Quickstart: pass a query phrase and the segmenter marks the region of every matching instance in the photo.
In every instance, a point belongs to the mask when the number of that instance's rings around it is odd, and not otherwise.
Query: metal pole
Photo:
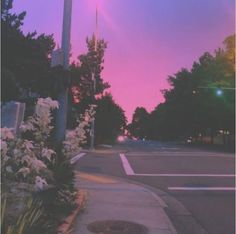
[[[91,142],[90,149],[92,150],[94,149],[95,135],[95,118],[94,118],[91,125]],[[95,40],[95,53],[97,50],[97,44],[98,40],[97,42],[98,36],[98,7],[96,3],[96,23]],[[95,102],[96,86],[95,69],[94,67],[94,71],[92,71],[93,88],[93,101]]]
[[[71,23],[72,7],[72,0],[64,0],[63,24],[62,39],[61,46],[63,53],[63,68],[68,71],[69,66],[70,46]],[[56,140],[59,144],[60,143],[64,140],[65,136],[67,120],[68,97],[68,87],[64,87],[61,91],[58,96],[59,108],[57,111],[56,116],[56,134],[55,132]]]

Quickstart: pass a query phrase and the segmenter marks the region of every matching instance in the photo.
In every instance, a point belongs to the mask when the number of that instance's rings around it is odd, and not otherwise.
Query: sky
[[[105,61],[102,76],[105,81],[109,82],[111,86],[110,90],[116,102],[125,110],[127,118],[130,122],[135,108],[142,106],[151,111],[164,100],[161,90],[170,88],[167,82],[168,76],[174,74],[182,68],[190,69],[193,63],[206,51],[213,53],[215,49],[219,48],[226,37],[234,33],[235,27],[234,0],[73,0],[71,43],[72,47],[72,59],[76,60],[77,56],[86,52],[86,37],[92,35],[95,30],[95,7],[97,1],[99,13],[99,37],[108,42],[108,47],[105,53]],[[61,45],[61,40],[63,9],[63,0],[14,0],[13,11],[18,12],[27,11],[23,27],[24,33],[35,31],[39,33],[53,34],[57,44]]]

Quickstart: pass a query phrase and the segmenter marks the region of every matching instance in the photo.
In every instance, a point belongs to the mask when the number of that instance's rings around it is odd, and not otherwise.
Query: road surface
[[[92,153],[88,153],[79,159],[75,165],[76,169],[83,172],[94,173],[98,173],[115,176],[142,183],[153,188],[153,191],[162,196],[168,207],[166,211],[177,230],[181,234],[199,234],[203,233],[216,234],[235,234],[235,215],[234,211],[235,207],[235,161],[234,154],[210,151],[166,143],[150,141],[127,141],[123,143],[115,146],[111,149],[102,149]]]

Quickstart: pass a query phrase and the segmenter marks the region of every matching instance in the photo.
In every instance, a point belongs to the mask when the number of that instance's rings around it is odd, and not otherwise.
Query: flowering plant
[[[78,122],[78,126],[73,130],[67,132],[65,141],[63,143],[64,147],[64,151],[63,149],[65,155],[70,156],[74,154],[79,152],[81,149],[81,145],[85,144],[86,142],[87,137],[87,133],[90,132],[90,127],[91,123],[94,119],[95,115],[95,109],[96,105],[91,105],[90,104],[89,109],[86,109],[84,115],[80,115],[80,118],[76,121]]]
[[[50,162],[55,154],[55,152],[47,147],[46,141],[48,138],[52,129],[51,122],[52,118],[51,111],[58,107],[58,103],[50,98],[43,99],[39,98],[37,102],[35,114],[27,119],[24,123],[21,124],[20,129],[21,137],[16,138],[10,129],[6,128],[1,128],[1,149],[2,173],[3,177],[26,181],[27,182],[35,182],[36,188],[41,189],[47,185],[45,178],[40,178],[43,171],[47,170],[47,163]],[[27,132],[31,132],[33,139],[29,140],[22,136]]]
[[[1,138],[0,136],[1,144],[2,178],[15,179],[31,183],[35,183],[36,188],[40,190],[47,186],[47,180],[46,175],[50,175],[47,165],[51,162],[56,153],[55,151],[48,146],[47,141],[53,128],[51,124],[52,118],[52,110],[58,108],[58,102],[53,100],[50,98],[39,98],[36,107],[35,114],[22,123],[20,127],[20,137],[15,137],[11,129],[7,128],[1,128]],[[70,156],[81,149],[81,145],[86,142],[87,133],[90,131],[89,127],[91,122],[94,120],[95,110],[95,106],[91,105],[89,109],[85,111],[84,115],[81,115],[78,121],[78,125],[74,130],[67,132],[65,141],[63,143],[64,148],[62,153],[66,156]],[[24,137],[30,133],[30,138]],[[43,173],[45,176],[41,177]]]

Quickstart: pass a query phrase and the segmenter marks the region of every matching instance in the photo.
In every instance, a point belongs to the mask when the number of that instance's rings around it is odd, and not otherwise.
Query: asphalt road
[[[199,234],[203,233],[216,234],[235,234],[235,158],[233,154],[205,150],[166,143],[162,143],[150,141],[127,141],[123,143],[115,146],[111,149],[101,149],[92,153],[88,153],[83,157],[79,159],[75,165],[77,170],[90,173],[100,173],[113,176],[117,176],[144,184],[151,187],[168,205],[166,211],[177,230],[181,234]]]

